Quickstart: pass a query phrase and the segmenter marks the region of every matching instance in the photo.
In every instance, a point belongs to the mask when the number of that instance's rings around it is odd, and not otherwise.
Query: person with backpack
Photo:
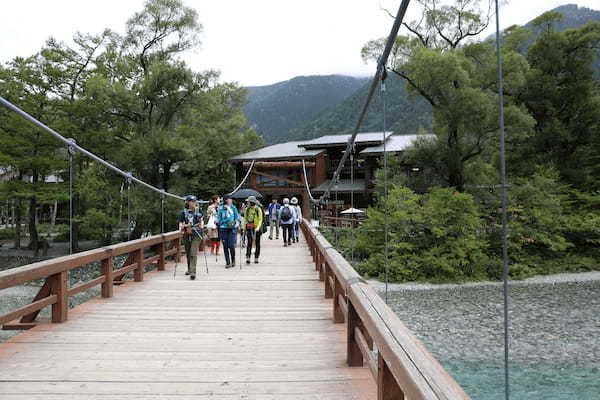
[[[208,222],[207,222],[206,226],[208,233],[208,237],[210,241],[209,245],[211,248],[211,255],[218,255],[219,253],[220,244],[217,224],[215,223],[218,206],[219,208],[220,199],[218,195],[213,195],[211,198],[211,204],[208,206],[207,211]]]
[[[272,240],[273,238],[273,232],[275,229],[276,236],[276,240],[280,239],[279,238],[279,229],[280,227],[278,221],[279,213],[281,206],[276,198],[273,198],[271,203],[268,208],[269,220],[269,239]]]
[[[264,212],[261,205],[255,196],[251,196],[246,199],[248,206],[246,208],[244,217],[243,228],[247,239],[246,256],[246,264],[250,264],[253,242],[255,245],[254,263],[259,264],[260,250],[261,250],[260,243],[263,229],[263,225],[265,221]]]
[[[283,235],[284,247],[291,246],[292,242],[293,234],[293,229],[294,223],[296,218],[295,209],[290,206],[290,201],[288,198],[284,198],[283,205],[280,210],[279,215],[278,222],[281,226],[283,231]]]
[[[236,207],[233,203],[233,199],[226,195],[224,197],[224,203],[219,206],[217,210],[216,222],[219,229],[219,237],[222,241],[226,262],[225,268],[230,268],[235,266],[235,253],[237,230],[239,223],[240,216]]]
[[[186,275],[189,275],[191,280],[195,280],[196,274],[197,255],[202,237],[202,231],[204,227],[201,210],[197,208],[197,197],[188,194],[185,199],[184,209],[180,214],[178,219],[179,227],[183,234],[183,239],[187,262],[187,270]]]
[[[298,203],[298,199],[294,196],[291,200],[292,208],[294,208],[296,213],[296,217],[294,222],[293,231],[294,235],[293,237],[293,241],[297,243],[299,240],[299,236],[300,230],[299,226],[302,221],[302,213],[301,208]]]

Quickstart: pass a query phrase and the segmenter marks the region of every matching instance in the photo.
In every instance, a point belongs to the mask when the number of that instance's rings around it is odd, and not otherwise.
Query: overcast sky
[[[400,0],[186,0],[186,4],[197,9],[204,28],[201,48],[187,53],[184,58],[193,69],[219,69],[223,80],[236,81],[246,86],[270,84],[300,75],[335,74],[366,75],[374,73],[374,65],[364,65],[360,57],[360,50],[365,41],[388,35],[393,20],[380,9],[380,4],[396,13]],[[40,49],[47,37],[52,36],[67,42],[76,31],[97,33],[107,28],[123,33],[125,21],[144,4],[144,0],[23,0],[13,1],[3,0],[0,12],[0,63],[18,56],[28,56]],[[573,3],[590,8],[600,9],[599,0],[510,0],[501,10],[501,27],[525,23],[545,11],[563,4]],[[408,20],[416,18],[414,3],[408,14]],[[490,27],[488,34],[493,33],[494,27]]]

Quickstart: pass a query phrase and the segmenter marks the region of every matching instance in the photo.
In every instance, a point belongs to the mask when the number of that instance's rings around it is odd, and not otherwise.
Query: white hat
[[[291,202],[291,204],[295,204],[294,205],[298,204],[298,199],[296,197],[292,197]]]
[[[283,201],[284,204],[289,204],[290,200],[288,198],[284,198]]]

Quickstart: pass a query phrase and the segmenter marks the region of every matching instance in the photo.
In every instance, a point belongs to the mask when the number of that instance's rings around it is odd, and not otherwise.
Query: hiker
[[[246,264],[250,264],[251,255],[253,243],[255,244],[254,264],[258,264],[260,255],[260,244],[263,227],[265,220],[264,212],[260,203],[255,196],[251,196],[245,201],[249,204],[245,211],[243,228],[247,238],[246,259]]]
[[[293,232],[294,234],[293,239],[296,244],[299,240],[299,236],[300,230],[299,226],[302,221],[302,213],[301,208],[298,204],[298,200],[296,197],[292,197],[291,202],[292,206],[295,210],[296,214],[296,216],[293,227]]]
[[[268,208],[269,222],[269,239],[272,240],[273,238],[273,230],[275,230],[276,235],[276,239],[279,239],[279,225],[278,221],[279,213],[281,206],[276,198],[273,198],[271,203]]]
[[[283,231],[283,235],[284,247],[291,246],[292,242],[293,234],[293,228],[296,217],[295,209],[289,205],[290,201],[288,198],[284,198],[283,205],[279,211],[279,215],[278,222],[281,226]]]
[[[218,207],[217,212],[216,222],[219,229],[219,239],[223,242],[223,246],[226,262],[225,268],[230,268],[235,266],[235,253],[237,229],[239,222],[239,212],[235,205],[233,205],[233,199],[226,195],[224,197],[224,203]]]
[[[179,216],[178,220],[179,224],[179,228],[183,233],[183,239],[187,261],[187,267],[186,275],[189,275],[191,280],[195,280],[196,274],[197,255],[202,237],[202,231],[204,227],[201,210],[197,208],[197,198],[192,195],[188,195],[185,199],[184,209]]]
[[[220,199],[218,195],[213,195],[211,198],[211,203],[207,209],[207,213],[208,221],[206,225],[207,231],[208,231],[209,245],[211,248],[211,255],[218,255],[219,253],[220,243],[217,224],[216,223],[217,210],[220,202]]]

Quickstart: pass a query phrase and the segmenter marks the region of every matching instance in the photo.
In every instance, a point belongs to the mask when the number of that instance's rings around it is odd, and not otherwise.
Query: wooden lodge
[[[308,186],[314,198],[320,197],[326,190],[343,155],[351,134],[322,136],[311,140],[289,142],[268,146],[258,150],[233,157],[228,161],[236,165],[236,178],[240,182],[254,161],[253,167],[244,187],[255,189],[263,195],[263,204],[270,203],[272,198],[297,197],[301,203],[304,215],[310,215],[310,197],[306,187],[304,172],[305,167]],[[341,174],[338,184],[332,188],[329,205],[325,211],[326,215],[336,216],[339,211],[350,207],[353,198],[354,208],[365,208],[371,204],[373,196],[375,174],[385,147],[386,152],[399,155],[424,135],[394,135],[390,132],[371,132],[357,134],[353,153],[348,157]]]

